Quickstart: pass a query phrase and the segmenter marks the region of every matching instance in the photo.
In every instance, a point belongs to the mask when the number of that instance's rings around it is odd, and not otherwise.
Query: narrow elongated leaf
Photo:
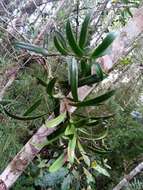
[[[99,46],[94,50],[91,56],[91,57],[95,59],[96,58],[100,57],[106,54],[106,51],[107,49],[112,43],[116,37],[116,34],[112,32],[113,33],[109,33]]]
[[[75,150],[77,137],[76,132],[73,136],[73,138],[69,140],[68,147],[68,161],[72,164],[73,164],[75,156]]]
[[[86,85],[91,85],[95,83],[97,83],[101,81],[101,78],[95,74],[93,75],[92,75],[79,79],[78,83],[78,87],[80,87]]]
[[[100,78],[101,82],[104,78],[103,72],[100,65],[97,63],[93,65],[96,71],[96,75]]]
[[[39,99],[35,102],[34,103],[31,107],[30,105],[30,108],[28,110],[27,109],[23,115],[24,116],[26,116],[33,112],[41,103],[42,99],[41,98]]]
[[[87,76],[91,75],[91,64],[88,64],[87,60],[82,60],[80,61],[81,71],[81,75],[83,76]]]
[[[47,90],[46,88],[48,94],[51,96],[53,95],[53,92],[55,84],[57,79],[55,78],[54,78],[50,80],[47,86]]]
[[[75,39],[71,26],[70,22],[68,19],[66,26],[66,33],[67,39],[72,50],[77,56],[81,57],[83,54],[83,52],[78,45]]]
[[[13,102],[12,100],[1,100],[0,103],[0,105],[5,106]]]
[[[101,120],[108,119],[115,116],[115,114],[108,114],[110,115],[100,116],[92,117],[88,117],[89,118],[87,119],[94,120]],[[79,114],[75,114],[78,116],[83,118],[87,118],[87,116],[86,116]]]
[[[54,98],[54,113],[56,117],[60,114],[60,102],[59,98]]]
[[[79,137],[86,140],[94,141],[98,141],[103,139],[107,137],[108,133],[108,129],[105,129],[107,130],[103,133],[97,136],[93,135],[90,135],[90,137],[88,132],[86,137]],[[81,130],[81,132],[82,132],[82,131]],[[84,133],[84,132],[83,131],[83,133]]]
[[[36,78],[41,85],[45,87],[47,87],[48,84],[40,78],[38,77]]]
[[[102,95],[92,99],[86,101],[73,103],[69,103],[73,106],[78,107],[92,106],[95,106],[104,101],[108,99],[112,96],[114,95],[115,91],[116,90],[112,90]]]
[[[65,134],[66,136],[71,135],[73,135],[75,132],[75,127],[73,123],[69,123],[67,127],[66,126]]]
[[[69,63],[69,83],[71,87],[71,89],[72,95],[75,101],[78,101],[78,67],[77,62],[75,58],[72,58],[72,61],[69,61],[68,65]]]
[[[15,42],[14,45],[15,48],[18,49],[24,49],[35,52],[36,53],[43,54],[41,55],[47,56],[48,54],[48,50],[44,48],[42,48],[38,46],[27,43],[21,42]]]
[[[79,42],[79,46],[82,50],[85,46],[87,41],[88,30],[88,27],[90,22],[91,16],[91,14],[88,14],[85,18],[83,23],[82,26],[80,34]]]
[[[63,48],[67,50],[67,45],[65,39],[61,33],[62,32],[56,31],[55,32],[55,33],[57,37],[61,44],[62,44]]]
[[[59,128],[55,131],[49,136],[48,137],[43,143],[35,144],[33,145],[40,149],[47,145],[51,144],[56,141],[60,138],[64,136],[64,129],[65,131],[64,127],[60,127],[62,128]]]
[[[67,125],[66,120],[62,123],[60,123],[60,127],[57,128],[52,134],[47,137],[48,142],[49,141],[61,135],[62,134],[64,134],[66,127],[65,126]]]
[[[98,148],[100,147],[95,147],[95,144],[94,147],[88,146],[88,149],[95,153],[102,154],[106,154],[110,152],[104,149]]]
[[[97,83],[101,81],[101,77],[100,79],[96,74],[91,75],[86,77],[84,77],[78,80],[78,87],[80,87],[86,85],[91,85]],[[68,87],[68,81],[60,81],[60,84],[66,88]]]
[[[48,82],[50,83],[48,83],[37,77],[38,82],[43,86],[47,88],[46,89],[47,93],[51,96],[53,95],[53,90],[57,79],[55,78],[52,79]]]
[[[60,42],[58,38],[55,36],[54,37],[54,44],[57,50],[63,55],[68,55],[68,52],[63,46]]]
[[[10,117],[14,119],[21,120],[32,120],[40,118],[48,114],[49,113],[41,114],[43,115],[33,116],[23,116],[15,115],[11,113],[5,108],[3,108],[5,113]]]
[[[87,118],[83,118],[85,119],[81,119],[75,122],[74,123],[75,127],[78,128],[79,128],[86,125],[89,121],[89,119]]]
[[[66,112],[59,115],[59,116],[53,119],[46,122],[45,126],[48,128],[52,128],[57,126],[62,122],[65,120],[66,116]]]
[[[80,142],[78,140],[78,147],[81,154],[83,158],[83,159],[87,166],[90,166],[90,160],[88,156],[87,157],[86,153],[83,148]]]
[[[65,160],[64,157],[65,157],[64,153],[62,154],[61,155],[49,168],[49,172],[55,172],[61,168],[64,164]]]
[[[133,17],[133,15],[129,7],[127,7],[126,10],[131,17]]]
[[[88,184],[93,182],[94,183],[95,182],[94,178],[90,172],[85,168],[83,167],[84,174],[86,175],[87,181]]]
[[[97,164],[95,160],[91,165],[91,167],[100,173],[108,177],[110,177],[110,175],[107,170],[102,167],[98,164]]]
[[[96,141],[101,140],[107,137],[108,133],[108,127],[105,132],[99,136],[98,137],[94,137],[95,142]]]
[[[46,146],[51,144],[56,141],[61,137],[65,134],[64,133],[60,133],[60,134],[49,140],[46,140],[42,143],[38,143],[40,144],[35,145],[36,147],[41,149]]]
[[[85,129],[79,128],[78,131],[79,131],[85,135],[89,135],[89,132]],[[81,139],[81,136],[80,137]]]
[[[90,126],[94,126],[100,123],[99,122],[98,120],[93,120],[91,121],[90,121],[85,125]]]
[[[84,118],[86,119],[82,119],[74,123],[74,126],[75,124],[76,128],[79,128],[85,126],[93,126],[99,124],[99,121],[95,120],[92,120],[92,121],[88,118]]]
[[[86,85],[91,85],[99,82],[102,80],[95,74],[90,76],[84,77],[78,80],[78,87],[80,87]],[[68,88],[68,81],[60,81],[60,84],[66,88]]]

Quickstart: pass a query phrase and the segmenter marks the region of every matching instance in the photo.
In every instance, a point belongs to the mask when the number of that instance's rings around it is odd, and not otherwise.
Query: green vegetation
[[[78,88],[84,86],[93,87],[93,85],[100,84],[108,76],[97,60],[110,52],[110,48],[116,37],[116,33],[107,30],[102,37],[100,41],[97,40],[94,48],[90,47],[94,26],[91,25],[93,17],[91,13],[83,18],[82,13],[80,19],[77,12],[76,19],[82,20],[81,27],[75,21],[73,17],[68,15],[64,24],[58,26],[48,37],[48,43],[42,46],[34,45],[26,40],[13,40],[11,49],[14,49],[15,59],[8,56],[4,57],[0,57],[0,67],[3,71],[8,70],[10,64],[17,62],[22,54],[23,58],[20,63],[20,69],[15,80],[6,93],[3,100],[0,103],[0,170],[2,171],[13,158],[16,154],[40,127],[43,123],[48,129],[56,128],[55,132],[48,136],[44,143],[33,145],[42,148],[39,153],[12,188],[12,190],[41,190],[45,189],[60,190],[78,190],[85,189],[110,190],[120,181],[122,176],[127,173],[142,160],[143,150],[143,129],[141,121],[132,119],[131,113],[136,107],[136,101],[139,97],[132,97],[136,100],[128,101],[134,90],[127,87],[120,92],[120,88],[115,90],[112,86],[108,89],[103,89],[95,94],[94,92],[84,100],[80,101],[80,96]],[[124,26],[130,16],[132,17],[132,9],[125,6],[120,11],[122,12],[117,11],[117,22]],[[143,186],[141,178],[137,176],[125,190],[141,190]],[[121,59],[119,67],[129,66],[132,62],[132,56]],[[65,110],[60,114],[60,103],[65,100]],[[77,109],[75,113],[71,114],[68,106],[72,106]],[[46,119],[53,113],[53,118],[49,121]],[[132,1],[133,6],[137,7],[138,3]],[[103,10],[101,15],[104,19],[106,15]],[[71,91],[71,98],[66,96]],[[124,4],[127,5],[131,2],[125,1]],[[112,23],[114,29],[114,18]],[[142,116],[142,107],[140,110]]]

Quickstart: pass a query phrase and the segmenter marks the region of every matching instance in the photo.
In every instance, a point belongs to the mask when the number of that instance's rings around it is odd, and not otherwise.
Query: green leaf
[[[1,100],[0,103],[0,105],[5,106],[13,102],[12,100]]]
[[[74,123],[74,126],[75,124],[76,128],[78,128],[82,127],[86,125],[87,126],[93,126],[99,124],[99,121],[95,120],[91,121],[90,120],[89,118],[85,118],[83,119],[82,119]]]
[[[60,133],[60,134],[49,140],[46,140],[42,143],[37,144],[36,147],[37,148],[41,149],[46,146],[51,144],[56,141],[64,135],[64,133]]]
[[[47,85],[47,89],[46,89],[48,94],[51,96],[53,95],[53,91],[57,78],[52,78],[54,79],[51,79]]]
[[[87,41],[88,29],[89,24],[91,19],[91,14],[88,14],[85,18],[81,28],[80,36],[79,41],[79,46],[82,50],[85,46]]]
[[[57,50],[63,55],[68,55],[68,52],[63,46],[60,42],[60,41],[55,35],[54,37],[54,44]]]
[[[133,16],[132,12],[131,12],[129,7],[128,7],[125,9],[130,16],[133,17]]]
[[[48,114],[49,113],[41,114],[43,115],[33,116],[23,116],[15,115],[11,113],[5,108],[3,108],[5,113],[10,117],[14,119],[21,120],[32,120],[40,118]]]
[[[86,153],[83,148],[80,142],[78,140],[78,147],[81,154],[83,158],[83,159],[87,166],[90,166],[90,160],[88,156],[87,157]]]
[[[95,120],[91,120],[93,121],[90,121],[85,125],[90,126],[94,126],[100,123],[98,122],[100,121]]]
[[[41,98],[39,99],[35,102],[34,103],[31,107],[30,105],[30,108],[28,110],[27,109],[23,115],[24,116],[26,116],[33,112],[41,103],[42,99]]]
[[[73,164],[75,156],[75,150],[77,137],[76,132],[73,136],[73,138],[69,140],[68,147],[68,161],[72,164]]]
[[[91,57],[95,59],[102,56],[106,54],[106,51],[107,49],[112,43],[116,37],[116,34],[112,32],[108,34],[105,39],[103,39],[102,43],[94,50],[91,56]]]
[[[46,120],[45,126],[48,128],[52,128],[57,126],[62,122],[65,120],[66,116],[66,112],[59,115],[59,116],[51,120],[47,121]]]
[[[65,134],[66,136],[71,135],[73,135],[75,132],[75,127],[73,123],[69,123],[67,127],[66,126]]]
[[[92,163],[92,168],[99,172],[99,173],[104,175],[108,177],[110,177],[110,175],[107,170],[103,168],[99,165],[98,164],[94,165]]]
[[[46,87],[46,89],[47,93],[51,96],[53,96],[53,91],[57,78],[54,78],[49,81],[49,83],[48,83],[44,81],[38,77],[36,78],[41,85],[45,87]]]
[[[78,101],[78,67],[77,62],[75,58],[73,58],[71,59],[73,60],[68,62],[69,68],[69,83],[71,87],[71,89],[72,95],[75,101]]]
[[[58,170],[64,165],[65,161],[64,157],[65,157],[64,153],[62,154],[61,155],[49,168],[49,172],[56,172]]]
[[[79,87],[86,85],[91,85],[95,83],[97,83],[101,81],[101,78],[95,74],[90,76],[89,76],[79,79],[78,86]]]
[[[104,101],[108,99],[112,96],[114,95],[115,91],[116,90],[112,90],[102,95],[92,99],[86,101],[80,102],[70,103],[70,105],[77,107],[93,106],[95,106]]]
[[[104,78],[104,76],[101,66],[97,63],[92,65],[94,66],[94,69],[95,67],[97,77],[101,78],[100,79],[101,82]]]
[[[55,31],[55,33],[57,37],[61,44],[62,44],[63,48],[67,50],[67,45],[65,40],[63,36],[59,31]]]
[[[54,113],[56,117],[60,114],[60,99],[58,98],[54,98]]]
[[[24,49],[35,52],[36,53],[43,54],[41,55],[47,56],[48,54],[48,50],[44,48],[42,48],[38,46],[27,43],[21,42],[15,42],[14,45],[15,48],[18,49]]]
[[[40,78],[38,77],[36,78],[41,85],[45,87],[47,87],[48,84]]]
[[[97,137],[94,137],[95,142],[97,140],[101,140],[107,137],[108,133],[108,127],[105,132],[101,135]]]
[[[115,116],[115,114],[108,114],[110,115],[100,116],[92,117],[88,117],[89,121],[90,120],[101,120],[108,119]],[[79,114],[75,114],[78,116],[83,118],[87,118],[87,116],[86,116]]]
[[[66,33],[67,39],[72,50],[77,56],[81,57],[83,54],[83,52],[80,48],[76,42],[73,32],[71,26],[70,22],[68,19],[66,26]]]
[[[102,154],[106,154],[110,152],[109,150],[106,150],[102,148],[100,148],[94,145],[94,148],[93,146],[89,146],[88,144],[87,148],[88,146],[88,149],[95,153]]]
[[[105,132],[97,136],[93,135],[90,135],[90,138],[89,135],[89,133],[87,133],[88,136],[84,137],[82,137],[80,138],[92,141],[98,141],[103,139],[106,138],[107,134],[108,136],[108,127]],[[84,133],[86,132],[82,131],[80,131]]]
[[[80,61],[81,71],[81,75],[83,76],[87,76],[91,75],[91,64],[88,64],[87,60],[83,59]]]
[[[74,123],[75,127],[78,128],[79,128],[85,125],[89,122],[89,119],[87,118],[83,118],[85,119],[81,119],[75,122]]]
[[[88,184],[93,182],[94,183],[95,182],[94,178],[90,172],[85,168],[83,166],[84,174],[86,175],[87,181]]]

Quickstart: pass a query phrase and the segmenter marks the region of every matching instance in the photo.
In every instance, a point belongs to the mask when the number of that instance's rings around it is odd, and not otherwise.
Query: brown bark
[[[0,178],[5,184],[7,188],[10,188],[17,179],[22,173],[28,165],[37,154],[40,150],[40,149],[33,145],[40,143],[44,143],[45,140],[47,136],[51,134],[56,128],[50,130],[43,125],[42,125],[37,132],[29,141],[11,162],[3,172],[0,177]],[[126,52],[126,51],[129,47],[134,41],[143,31],[143,7],[139,8],[136,13],[133,18],[134,19],[131,19],[125,28],[123,28],[118,37],[113,44],[112,49],[112,54],[108,56],[105,56],[101,61],[103,65],[103,66],[107,71],[111,70],[114,65]],[[95,88],[93,87],[95,86],[91,87],[83,86],[85,87],[79,88],[79,95],[81,100],[82,100],[87,96],[88,96],[90,92]],[[76,108],[74,107],[69,107],[69,111],[72,113],[74,112]],[[62,102],[61,107],[64,106]],[[110,62],[110,65],[107,64]]]

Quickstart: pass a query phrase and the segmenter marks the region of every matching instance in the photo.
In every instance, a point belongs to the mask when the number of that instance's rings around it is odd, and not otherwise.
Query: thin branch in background
[[[12,15],[11,14],[7,9],[4,4],[2,0],[0,3],[3,9],[8,16]]]
[[[95,30],[97,28],[98,24],[101,20],[102,15],[106,8],[108,1],[109,0],[105,0],[104,4],[103,2],[101,9],[100,7],[101,11],[100,16],[99,13],[100,12],[96,13],[96,12],[95,10],[95,15],[94,20],[97,16],[98,13],[99,16],[98,15],[98,20],[96,22],[94,28],[95,26]]]
[[[43,13],[43,12],[46,7],[46,2],[44,6],[42,9],[42,10],[39,11],[39,13],[35,19],[31,24],[30,22],[30,26],[32,23],[32,25],[36,24],[36,23],[40,17]]]
[[[124,175],[126,176],[117,184],[119,185],[115,185],[117,186],[112,189],[114,190],[120,190],[124,187],[127,187],[129,183],[129,181],[130,181],[139,173],[143,170],[143,162],[141,162],[138,166],[133,169],[128,175]]]
[[[80,3],[79,0],[77,0],[76,7],[76,41],[78,39],[78,35],[79,23],[79,7]]]
[[[6,30],[12,37],[17,38],[17,34],[18,35],[24,40],[28,42],[30,42],[30,40],[25,36],[24,35],[24,34],[19,32],[16,28],[16,27],[13,26],[12,21],[10,24],[6,21],[1,17],[0,18],[4,23],[8,25],[9,24],[9,26],[13,29],[14,33],[16,32],[16,34],[13,34],[13,32],[12,32],[7,29]],[[1,27],[1,26],[0,25],[0,27]]]
[[[46,30],[48,29],[46,28],[51,28],[54,22],[55,21],[51,19],[45,24],[45,26],[41,31],[37,37],[33,42],[35,44],[39,44],[39,43],[43,37],[43,35],[44,35]],[[65,0],[61,0],[63,1],[60,1],[59,5],[57,5],[57,9],[55,11],[52,16],[53,19],[55,19],[56,16],[59,11],[63,6],[65,4]]]

